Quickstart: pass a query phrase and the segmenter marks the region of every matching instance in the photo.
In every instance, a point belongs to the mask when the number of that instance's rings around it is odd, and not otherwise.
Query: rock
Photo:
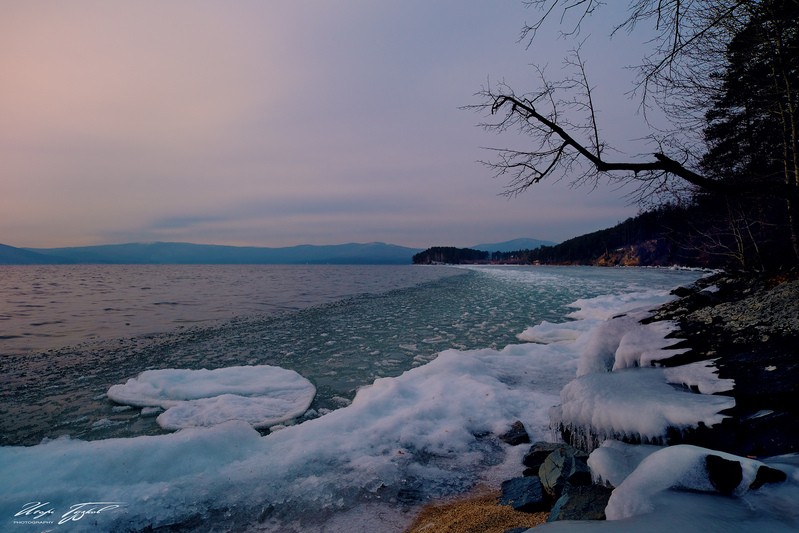
[[[595,485],[574,486],[567,483],[562,494],[553,507],[547,521],[552,522],[562,520],[605,520],[605,508],[612,492],[611,488]]]
[[[539,470],[539,476],[544,489],[552,498],[556,499],[560,497],[564,487],[568,483],[575,486],[592,484],[592,476],[586,460],[588,455],[568,445],[562,445],[548,455]]]
[[[516,528],[509,529],[504,531],[503,533],[523,533],[527,532],[531,528],[521,527],[514,527]]]
[[[708,479],[716,490],[725,495],[731,495],[741,482],[743,478],[742,469],[740,462],[732,460],[728,460],[715,455],[706,455],[706,468],[708,475]]]
[[[750,485],[750,490],[755,490],[767,483],[780,483],[787,480],[787,474],[781,470],[766,466],[760,466],[757,471],[755,480]]]
[[[538,471],[548,455],[560,447],[565,445],[563,444],[539,441],[533,444],[523,459],[523,463],[527,468],[535,470],[535,475],[538,475]]]
[[[677,298],[682,298],[695,295],[699,290],[695,287],[691,287],[681,286],[671,290],[670,294],[679,297]]]
[[[520,477],[508,480],[502,483],[501,488],[502,493],[500,501],[500,505],[506,505],[510,506],[515,510],[525,512],[536,512],[548,510],[549,505],[540,480],[538,477]]]
[[[504,434],[499,436],[500,440],[501,440],[512,446],[529,443],[530,439],[528,434],[524,426],[521,421],[516,421],[511,427],[509,431]]]
[[[713,427],[687,432],[676,440],[669,440],[670,444],[686,443],[746,457],[765,457],[799,452],[799,412],[795,407],[799,402],[799,361],[796,356],[796,340],[799,336],[799,270],[790,272],[737,275],[721,274],[697,281],[694,291],[681,291],[685,296],[659,308],[652,319],[675,320],[680,330],[671,334],[687,352],[659,362],[665,366],[674,366],[701,360],[714,359],[719,378],[735,380],[733,391],[724,394],[735,398],[735,407],[724,413],[728,418]]]

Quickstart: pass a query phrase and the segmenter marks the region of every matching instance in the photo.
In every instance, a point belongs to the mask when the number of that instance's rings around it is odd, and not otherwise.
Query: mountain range
[[[0,244],[0,264],[224,264],[411,264],[413,255],[423,250],[384,243],[354,243],[334,245],[303,245],[279,248],[231,246],[165,242],[135,243],[59,248],[19,248]],[[490,251],[504,251],[509,245],[514,251],[524,247],[536,247],[548,242],[534,239],[518,239],[502,243],[478,245],[472,248]]]

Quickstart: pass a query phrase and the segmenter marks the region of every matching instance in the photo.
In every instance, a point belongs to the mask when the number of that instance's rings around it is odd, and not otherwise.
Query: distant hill
[[[67,259],[41,254],[21,248],[0,244],[0,265],[13,265],[36,264],[57,264],[70,263]]]
[[[355,243],[323,246],[305,245],[279,248],[245,247],[183,243],[156,242],[41,249],[23,249],[7,247],[23,253],[4,253],[0,248],[0,262],[6,257],[6,264],[72,263],[93,264],[410,264],[414,254],[422,250],[381,243]]]
[[[513,252],[523,250],[530,250],[538,248],[542,246],[551,246],[555,244],[555,242],[530,238],[519,238],[511,240],[497,243],[491,243],[475,245],[468,248],[483,251],[490,252]]]

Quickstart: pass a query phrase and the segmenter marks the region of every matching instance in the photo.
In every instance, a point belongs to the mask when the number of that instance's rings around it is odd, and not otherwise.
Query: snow
[[[758,467],[763,464],[758,461],[738,457],[725,453],[688,445],[678,445],[664,448],[646,457],[636,469],[618,485],[611,495],[605,514],[609,520],[618,520],[654,511],[654,497],[661,492],[672,489],[689,490],[712,493],[716,491],[708,478],[705,465],[705,459],[709,453],[730,460],[737,460],[742,466],[743,479],[734,492],[735,496],[740,497],[747,491],[747,487],[754,481]]]
[[[791,532],[799,529],[799,509],[795,504],[799,495],[799,456],[777,458],[763,462],[689,445],[665,447],[630,445],[615,441],[607,441],[590,455],[588,462],[596,479],[601,479],[616,486],[606,509],[607,521],[567,521],[549,524],[535,529],[546,533],[564,531],[602,532],[606,531],[645,532],[702,532],[713,531],[736,532],[766,531],[773,532]],[[720,495],[708,480],[704,461],[708,454],[739,462],[742,468],[743,479],[731,495]],[[787,473],[788,479],[785,483],[767,484],[755,490],[749,488],[756,475],[757,469],[766,464]]]
[[[571,307],[580,307],[568,315],[574,321],[556,324],[545,321],[524,331],[517,336],[521,341],[545,343],[577,341],[582,354],[577,376],[595,372],[603,372],[632,367],[651,366],[660,360],[685,352],[685,349],[670,349],[677,341],[665,337],[677,329],[677,325],[670,321],[659,321],[641,325],[640,321],[649,316],[649,311],[673,298],[665,291],[649,291],[618,295],[610,295],[578,300]]]
[[[668,382],[694,389],[703,394],[712,394],[728,392],[732,390],[735,384],[733,379],[722,379],[718,377],[718,370],[713,361],[701,361],[677,367],[667,368],[664,373],[665,377]]]
[[[552,323],[547,321],[543,321],[538,325],[527,328],[521,333],[516,336],[521,341],[549,344],[555,342],[573,341],[577,339],[584,333],[596,325],[596,322],[587,320],[577,320],[572,322],[560,323]]]
[[[664,290],[632,292],[623,294],[611,294],[588,299],[578,299],[570,306],[577,309],[566,316],[576,319],[591,319],[605,321],[633,310],[640,309],[651,310],[673,299],[669,292]]]
[[[288,531],[311,530],[401,530],[407,522],[402,505],[465,491],[482,481],[499,479],[520,463],[521,446],[514,450],[495,437],[520,419],[534,440],[551,440],[549,408],[561,402],[559,424],[588,428],[600,435],[633,434],[648,440],[662,435],[668,425],[683,428],[718,423],[731,398],[693,393],[670,384],[680,382],[704,392],[718,386],[711,368],[690,367],[677,370],[647,367],[670,350],[664,336],[673,326],[639,324],[639,316],[669,298],[662,290],[582,300],[564,324],[543,323],[528,329],[525,338],[534,342],[510,345],[500,350],[444,350],[433,361],[360,389],[350,405],[262,436],[252,426],[254,417],[238,420],[241,412],[269,413],[268,400],[306,399],[311,390],[300,375],[272,366],[193,371],[175,369],[148,371],[108,391],[109,399],[130,405],[165,408],[158,421],[171,428],[202,424],[165,435],[91,441],[62,438],[29,447],[1,447],[0,457],[0,520],[10,520],[27,502],[48,502],[55,519],[79,502],[117,502],[118,507],[71,524],[70,531],[157,528],[188,522],[214,520],[216,529]],[[560,532],[585,528],[660,531],[712,531],[719,519],[732,526],[715,530],[780,530],[779,525],[796,525],[797,474],[795,466],[785,466],[791,477],[787,485],[742,492],[734,499],[673,489],[704,490],[707,486],[695,474],[701,452],[690,448],[663,449],[606,442],[588,458],[595,476],[617,486],[608,512],[616,522],[545,525]],[[745,464],[749,477],[755,461]]]
[[[658,361],[685,352],[687,349],[670,349],[677,341],[665,337],[677,329],[676,324],[670,321],[659,321],[646,324],[640,322],[650,314],[645,310],[638,309],[611,320],[603,321],[589,331],[583,340],[584,345],[578,373],[579,376],[595,372],[604,372],[633,367],[652,366]]]
[[[612,439],[603,442],[601,446],[593,451],[588,458],[588,464],[590,468],[595,482],[606,484],[615,487],[622,483],[646,457],[665,448],[661,446],[645,445],[631,445]]]
[[[232,420],[243,420],[258,428],[265,428],[301,416],[309,407],[316,392],[314,385],[294,371],[267,365],[254,366],[240,366],[209,370],[167,369],[146,371],[122,384],[111,386],[107,394],[108,398],[118,403],[147,408],[156,407],[166,409],[156,420],[161,427],[172,430],[200,426],[211,426]],[[144,416],[151,416],[153,412],[149,409]]]
[[[506,445],[490,434],[503,434],[515,420],[521,420],[535,440],[549,437],[547,408],[558,401],[558,388],[575,373],[576,353],[561,345],[524,345],[512,345],[502,350],[444,351],[433,362],[410,370],[395,378],[382,378],[358,391],[351,405],[262,437],[248,423],[233,421],[206,428],[191,428],[165,435],[95,441],[60,439],[31,447],[0,447],[0,476],[16,482],[0,486],[0,516],[11,516],[27,501],[49,501],[59,511],[77,501],[125,501],[124,509],[100,515],[103,528],[161,526],[204,516],[214,510],[228,509],[231,515],[246,522],[255,521],[269,504],[290,516],[300,515],[311,504],[316,512],[303,520],[322,520],[327,512],[352,509],[358,502],[384,505],[389,509],[410,498],[415,502],[469,488],[483,478],[486,465],[504,466]]]
[[[594,437],[600,441],[618,435],[644,442],[661,442],[666,436],[670,427],[683,430],[697,426],[700,422],[708,426],[720,423],[724,417],[718,412],[735,406],[733,397],[695,394],[675,388],[667,382],[664,368],[640,368],[588,374],[574,380],[565,386],[561,393],[561,405],[557,414],[558,423],[584,440],[582,444],[591,445]]]

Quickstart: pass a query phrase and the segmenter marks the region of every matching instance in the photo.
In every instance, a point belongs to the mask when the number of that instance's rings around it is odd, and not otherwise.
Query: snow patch
[[[595,372],[605,372],[627,368],[653,366],[656,361],[684,353],[687,349],[669,349],[676,341],[665,337],[677,329],[676,323],[668,321],[658,321],[643,325],[641,321],[650,315],[645,311],[636,311],[602,322],[587,333],[584,338],[580,363],[577,377]]]
[[[527,328],[521,333],[517,334],[517,338],[522,341],[543,344],[548,344],[556,342],[564,342],[577,340],[584,333],[596,325],[596,321],[584,320],[574,320],[576,321],[561,323],[552,323],[547,321],[543,321],[538,325]]]
[[[668,382],[684,386],[703,394],[714,394],[732,391],[736,382],[732,379],[722,379],[718,377],[718,370],[713,361],[700,361],[689,364],[665,369],[665,377]]]
[[[679,390],[667,382],[664,368],[639,368],[585,375],[567,384],[561,392],[561,407],[555,411],[558,426],[570,430],[576,441],[589,448],[593,448],[607,438],[622,437],[641,442],[661,442],[666,438],[669,427],[683,430],[697,426],[700,422],[709,426],[719,423],[725,417],[718,412],[736,405],[732,397],[697,394]]]
[[[644,445],[633,445],[614,440],[605,440],[602,445],[591,453],[587,461],[592,473],[595,482],[607,484],[613,487],[619,486],[638,466],[648,456],[664,448],[662,446]]]

